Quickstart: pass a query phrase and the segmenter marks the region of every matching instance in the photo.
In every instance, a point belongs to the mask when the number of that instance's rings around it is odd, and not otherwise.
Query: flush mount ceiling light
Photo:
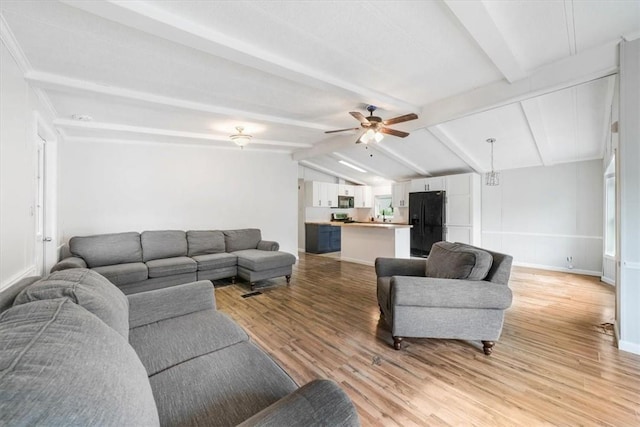
[[[485,173],[485,185],[490,186],[499,186],[499,172],[494,171],[494,143],[497,141],[493,138],[490,138],[485,141],[491,144],[491,172]]]
[[[360,172],[362,173],[366,173],[367,171],[359,167],[347,162],[343,160],[338,160],[338,163]]]
[[[243,134],[244,128],[241,126],[237,126],[236,129],[239,132],[236,134],[230,135],[230,138],[232,142],[233,142],[242,148],[251,142],[252,136],[247,134]]]

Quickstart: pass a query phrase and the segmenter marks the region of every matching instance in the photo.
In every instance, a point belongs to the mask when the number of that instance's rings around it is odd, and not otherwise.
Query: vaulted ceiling
[[[618,69],[617,45],[622,40],[640,37],[640,4],[637,0],[389,1],[22,1],[1,1],[1,36],[24,70],[26,77],[55,116],[55,126],[67,140],[201,144],[239,150],[228,138],[239,125],[255,138],[245,149],[287,152],[301,164],[359,183],[369,184],[466,171],[484,172],[490,168],[490,149],[485,139],[495,137],[495,166],[498,170],[602,158]],[[362,131],[324,134],[328,130],[359,126],[349,111],[364,111],[369,103],[380,107],[376,113],[384,119],[415,112],[419,119],[392,126],[412,134],[404,139],[387,135],[380,143],[354,144]],[[363,174],[337,162],[343,159],[366,170]],[[93,120],[76,120],[84,114]]]

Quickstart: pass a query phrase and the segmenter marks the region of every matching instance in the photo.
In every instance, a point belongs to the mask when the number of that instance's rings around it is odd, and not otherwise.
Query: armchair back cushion
[[[492,255],[488,252],[475,247],[459,243],[443,242],[437,242],[432,247],[426,263],[426,277],[450,279],[481,280],[485,279],[491,268],[493,261]]]
[[[136,232],[123,232],[125,233],[103,234],[101,235],[72,237],[69,242],[69,248],[72,255],[84,259],[88,267],[92,268],[101,266],[119,264],[142,262],[143,258],[142,253],[140,234]]]
[[[257,249],[258,243],[262,240],[260,229],[240,229],[238,230],[230,230],[224,231],[226,248],[226,252],[232,252],[249,249]]]
[[[93,315],[66,297],[17,305],[0,314],[0,397],[0,425],[93,425],[108,426],[131,425],[143,426],[159,425],[158,413],[146,371],[133,349],[124,338]]]
[[[188,251],[188,247],[186,235],[185,231],[175,230],[160,230],[156,231],[144,231],[141,235],[141,242],[143,253],[143,262],[152,261],[150,260],[187,256]]]
[[[188,251],[188,256],[192,257],[194,256],[220,253],[224,253],[226,248],[225,243],[225,237],[222,231],[192,231],[187,231]]]
[[[19,293],[14,300],[14,306],[40,300],[48,300],[62,298],[68,298],[96,316],[126,339],[129,335],[129,305],[127,297],[114,285],[103,276],[92,270],[75,268],[67,270],[57,271],[31,285]]]

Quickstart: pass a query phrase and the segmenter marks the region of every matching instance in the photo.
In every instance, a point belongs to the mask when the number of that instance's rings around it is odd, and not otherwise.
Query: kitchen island
[[[410,258],[410,231],[411,225],[403,224],[368,222],[318,222],[314,224],[328,224],[341,227],[341,260],[369,265],[374,265],[376,257]]]

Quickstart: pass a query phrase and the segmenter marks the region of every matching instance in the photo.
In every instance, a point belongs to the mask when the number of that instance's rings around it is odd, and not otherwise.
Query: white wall
[[[34,111],[39,111],[44,118],[44,110],[33,91],[24,80],[22,71],[3,41],[1,48],[0,86],[1,90],[0,99],[0,289],[3,289],[22,277],[40,273],[35,271],[35,241],[36,237],[35,220],[33,213],[36,191],[36,155]],[[50,118],[45,119],[50,123]]]
[[[487,248],[513,255],[515,264],[559,270],[568,269],[567,257],[573,257],[573,271],[601,276],[602,269],[602,245],[603,203],[602,160],[562,164],[548,167],[537,167],[502,171],[500,185],[495,187],[482,186],[482,245]]]
[[[279,241],[282,251],[297,254],[297,163],[288,155],[249,150],[212,148],[204,146],[155,143],[100,143],[88,140],[81,142],[64,141],[60,146],[60,207],[62,231],[65,239],[78,235],[160,229],[218,229],[261,228],[263,239]]]

